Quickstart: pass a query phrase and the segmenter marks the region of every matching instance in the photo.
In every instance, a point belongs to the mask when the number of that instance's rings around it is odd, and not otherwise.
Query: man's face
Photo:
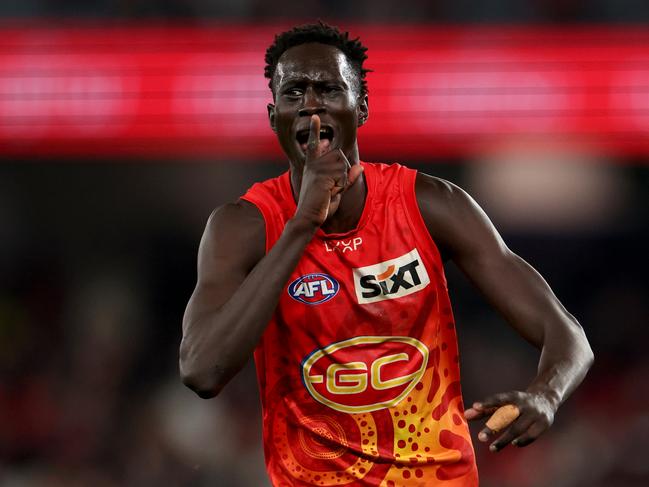
[[[316,114],[321,118],[320,139],[329,138],[331,150],[341,149],[349,159],[357,153],[356,136],[357,128],[365,122],[368,113],[367,98],[359,95],[360,85],[357,74],[343,53],[335,47],[318,43],[309,43],[293,47],[284,52],[279,60],[273,80],[275,95],[275,104],[268,105],[270,123],[285,153],[292,162],[301,164],[304,162],[311,115]]]

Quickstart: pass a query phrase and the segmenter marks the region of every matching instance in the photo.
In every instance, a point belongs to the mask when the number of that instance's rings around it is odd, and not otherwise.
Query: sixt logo
[[[305,387],[315,400],[336,410],[349,413],[365,413],[394,406],[404,399],[421,379],[427,367],[429,352],[427,347],[417,339],[405,336],[360,336],[332,344],[307,356],[302,363],[302,376]]]
[[[306,304],[315,305],[323,303],[335,297],[339,290],[339,283],[333,278],[325,274],[317,273],[302,276],[295,280],[289,285],[287,290],[289,295],[296,300]]]
[[[397,258],[369,266],[353,269],[354,285],[357,298],[360,304],[366,304],[388,299],[396,299],[416,292],[428,286],[430,282],[428,274],[416,248]]]

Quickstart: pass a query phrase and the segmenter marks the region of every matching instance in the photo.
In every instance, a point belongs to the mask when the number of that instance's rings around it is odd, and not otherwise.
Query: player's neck
[[[346,233],[356,228],[363,212],[367,191],[366,179],[363,172],[354,185],[349,188],[341,197],[341,201],[335,214],[324,223],[321,228],[326,233]],[[293,194],[295,202],[297,203],[301,187],[301,183],[303,166],[291,163],[290,177]],[[348,155],[348,159],[352,165],[359,164],[358,150],[356,149],[353,154]]]

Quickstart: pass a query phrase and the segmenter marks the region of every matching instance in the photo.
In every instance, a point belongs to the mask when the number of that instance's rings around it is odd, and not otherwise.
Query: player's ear
[[[271,103],[270,102],[267,106],[269,122],[272,130],[274,131],[272,132],[276,132],[275,117],[275,105]]]
[[[369,116],[368,95],[362,95],[359,100],[357,108],[358,120],[358,127],[359,127],[365,124]]]

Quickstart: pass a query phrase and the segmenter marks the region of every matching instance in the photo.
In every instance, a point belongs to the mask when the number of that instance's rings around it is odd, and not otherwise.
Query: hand
[[[478,439],[482,442],[486,442],[498,436],[496,440],[490,445],[490,451],[496,452],[511,444],[521,447],[526,446],[535,440],[552,425],[557,408],[554,402],[544,395],[536,392],[529,392],[514,391],[492,395],[483,401],[475,402],[470,409],[465,410],[465,418],[470,421],[489,417],[498,407],[508,404],[512,404],[518,407],[520,414],[511,424],[499,432],[495,432],[486,426],[479,434]]]
[[[303,171],[296,215],[304,218],[316,226],[320,226],[337,211],[343,192],[353,185],[363,171],[362,165],[357,164],[352,167],[344,154],[340,149],[330,150],[330,141],[326,139],[320,141],[320,118],[316,115],[312,115],[310,123],[310,131],[307,145],[305,165]]]

